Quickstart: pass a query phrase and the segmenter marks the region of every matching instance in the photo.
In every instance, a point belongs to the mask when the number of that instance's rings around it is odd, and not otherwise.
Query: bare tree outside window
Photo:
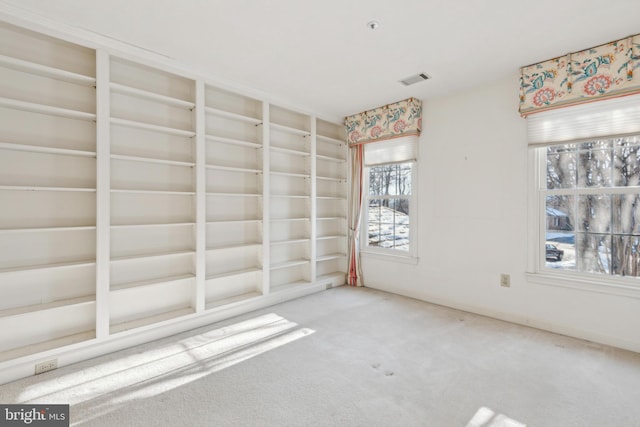
[[[545,213],[546,237],[546,268],[620,276],[640,277],[640,136],[629,137],[590,141],[582,143],[557,145],[547,148],[546,167]]]
[[[400,251],[409,251],[410,238],[409,234],[410,216],[410,199],[412,188],[412,163],[401,163],[376,166],[369,168],[368,197],[368,246],[399,250]]]

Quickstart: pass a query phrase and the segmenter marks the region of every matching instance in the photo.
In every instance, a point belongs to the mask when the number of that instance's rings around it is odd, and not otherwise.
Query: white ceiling
[[[514,76],[514,99],[517,95],[518,67],[593,46],[640,32],[640,1],[634,0],[456,0],[103,0],[5,0],[5,4],[60,22],[121,40],[165,55],[217,79],[257,89],[301,107],[333,117],[343,116],[412,96],[425,100],[510,76]],[[433,79],[408,87],[402,86],[397,80],[425,71]],[[381,26],[372,32],[366,25],[369,20],[378,20]]]

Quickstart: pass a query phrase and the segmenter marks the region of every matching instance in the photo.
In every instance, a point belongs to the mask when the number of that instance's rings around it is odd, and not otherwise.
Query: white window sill
[[[394,253],[373,251],[367,250],[368,251],[362,250],[361,255],[362,257],[376,259],[391,262],[395,262],[416,265],[418,262],[419,258],[406,255],[398,255]]]
[[[542,272],[540,273],[527,273],[526,276],[529,282],[542,285],[560,287],[607,294],[635,298],[640,298],[640,278],[637,285],[624,284],[618,279],[613,278],[603,279],[593,277],[552,274]]]

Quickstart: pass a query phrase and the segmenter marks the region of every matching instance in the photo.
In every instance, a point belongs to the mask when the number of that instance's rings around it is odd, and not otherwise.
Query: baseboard
[[[616,337],[595,333],[592,331],[546,321],[541,319],[536,319],[511,313],[502,312],[484,307],[463,303],[444,298],[436,297],[418,292],[392,292],[381,287],[367,286],[367,287],[408,297],[438,305],[484,316],[491,318],[525,326],[596,343],[610,346],[638,353],[640,353],[640,343],[626,340]]]

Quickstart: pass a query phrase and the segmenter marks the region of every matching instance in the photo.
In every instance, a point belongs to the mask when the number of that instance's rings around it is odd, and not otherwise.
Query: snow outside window
[[[596,275],[600,277],[631,277],[636,278],[640,276],[640,135],[613,138],[599,138],[584,142],[554,145],[538,149],[541,170],[539,188],[540,227],[544,234],[540,247],[541,256],[540,269],[549,272]]]
[[[412,223],[411,216],[415,216],[416,205],[413,201],[414,180],[416,166],[415,162],[405,162],[403,163],[381,164],[365,168],[365,181],[366,185],[364,197],[363,232],[365,239],[364,249],[368,250],[391,253],[396,255],[415,256],[415,246],[411,241],[416,237],[412,235]]]

